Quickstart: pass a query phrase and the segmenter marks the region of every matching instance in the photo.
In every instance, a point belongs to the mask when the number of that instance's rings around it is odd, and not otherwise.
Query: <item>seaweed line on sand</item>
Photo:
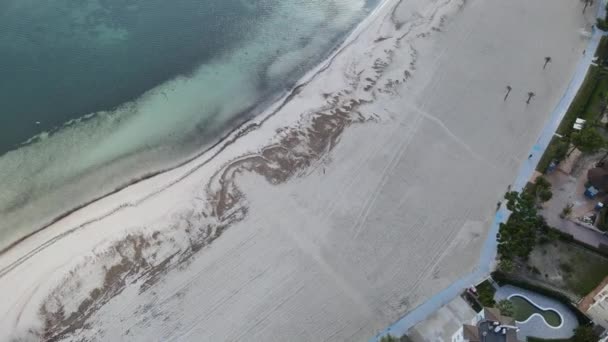
[[[381,80],[386,69],[393,61],[393,49],[400,47],[407,35],[401,35],[400,29],[411,31],[412,27],[405,28],[395,24],[395,38],[383,37],[373,43],[387,47],[369,62],[368,68],[358,71],[349,69],[347,88],[337,92],[322,94],[325,103],[321,107],[301,114],[296,125],[280,129],[278,141],[262,148],[258,152],[246,154],[227,163],[216,171],[204,188],[206,199],[202,208],[185,210],[170,227],[165,227],[150,234],[136,233],[129,235],[74,267],[44,299],[38,311],[43,323],[42,329],[29,329],[25,334],[49,341],[61,340],[83,330],[93,329],[92,316],[103,306],[129,286],[138,288],[140,293],[145,292],[171,270],[183,268],[192,260],[192,256],[219,237],[231,225],[244,219],[248,213],[247,198],[237,183],[238,175],[245,173],[253,173],[264,177],[267,182],[273,185],[281,184],[295,177],[299,177],[330,153],[338,143],[344,130],[351,125],[378,120],[377,114],[363,115],[364,106],[383,94],[393,94],[396,85],[408,81],[415,69],[416,51],[413,47],[412,39],[424,39],[434,32],[440,32],[436,27],[423,24],[432,24],[438,11],[429,17],[411,25],[427,30],[424,35],[418,34],[407,42],[412,60],[405,71],[401,71],[402,79],[385,83],[375,89],[367,87]],[[79,270],[93,267],[102,268],[102,282],[96,287],[86,290],[80,279]],[[305,83],[299,85],[272,115],[280,110],[300,92]],[[262,124],[267,118],[258,123],[246,126],[230,143]],[[21,259],[0,271],[0,278],[25,260]],[[204,165],[207,160],[170,185],[176,183]],[[71,230],[79,229],[104,218],[100,217]],[[104,216],[109,215],[136,203],[122,206]],[[369,70],[373,76],[363,78],[363,70]],[[328,68],[336,55],[317,74]],[[159,193],[162,189],[141,200],[142,201]],[[29,259],[36,250],[23,257]],[[448,1],[441,5],[446,6],[452,2]],[[80,292],[80,297],[72,295]],[[68,303],[68,299],[76,303]]]
[[[128,283],[133,284],[137,283],[141,292],[145,291],[171,269],[177,266],[182,266],[198,251],[220,236],[226,228],[245,217],[248,210],[243,192],[239,188],[236,182],[238,175],[245,172],[252,172],[262,176],[271,184],[279,184],[285,182],[310,166],[317,160],[335,147],[344,129],[350,125],[367,121],[363,115],[357,110],[365,101],[350,99],[344,102],[337,95],[330,100],[336,103],[336,107],[314,114],[310,120],[310,125],[304,128],[289,128],[280,142],[264,148],[258,153],[253,153],[234,160],[218,171],[207,185],[206,192],[208,196],[208,211],[191,212],[182,218],[181,223],[171,227],[175,234],[182,234],[189,242],[185,249],[176,244],[173,253],[155,262],[151,262],[161,245],[165,246],[172,241],[162,241],[158,238],[164,234],[156,233],[149,237],[142,235],[130,235],[113,245],[109,250],[110,254],[102,257],[118,261],[105,269],[104,283],[90,291],[86,299],[81,302],[76,311],[66,313],[60,299],[66,295],[65,290],[73,287],[66,284],[78,278],[77,272],[73,272],[73,277],[66,278],[63,285],[57,287],[40,309],[40,313],[44,320],[43,339],[50,341],[59,340],[79,330],[88,328],[87,321],[94,312],[123,290]],[[98,258],[90,262],[99,262]]]

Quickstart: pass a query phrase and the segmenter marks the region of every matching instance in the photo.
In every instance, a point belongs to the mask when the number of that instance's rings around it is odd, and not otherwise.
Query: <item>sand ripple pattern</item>
[[[344,131],[353,125],[376,124],[383,120],[376,113],[366,111],[366,106],[382,98],[398,94],[400,86],[415,77],[417,55],[416,42],[426,40],[432,35],[440,33],[446,16],[460,8],[464,2],[457,0],[445,0],[432,3],[434,10],[427,14],[404,18],[398,14],[402,1],[394,3],[384,27],[378,32],[375,41],[362,56],[355,60],[348,61],[343,77],[346,84],[334,92],[321,94],[323,105],[300,113],[298,123],[277,130],[274,140],[256,153],[249,153],[234,159],[217,170],[207,184],[201,184],[202,192],[201,205],[188,208],[175,215],[175,222],[169,227],[160,227],[152,233],[131,234],[74,267],[59,285],[46,298],[38,310],[44,326],[26,332],[23,337],[40,337],[49,341],[75,339],[86,331],[94,332],[93,317],[103,306],[128,288],[136,288],[141,293],[149,291],[170,272],[177,272],[191,261],[193,256],[218,238],[235,223],[243,220],[248,215],[247,194],[239,187],[238,180],[241,175],[248,173],[260,174],[270,185],[278,185],[299,177],[305,177],[313,170],[327,163],[333,149],[337,146]],[[62,238],[58,236],[10,266],[0,270],[1,278],[28,258]],[[255,131],[264,123],[266,119],[258,123],[246,124],[235,137],[225,143],[227,147],[241,137]],[[297,86],[270,117],[288,105],[316,76]],[[106,215],[71,230],[67,233],[86,228],[91,223],[147,200],[145,197],[136,203],[126,203]],[[353,41],[346,43],[316,74],[320,74],[338,60]],[[86,286],[81,280],[82,274],[96,273],[99,280],[96,287]],[[186,177],[204,165],[200,164],[193,167]],[[401,62],[405,57],[410,63]],[[397,58],[401,63],[394,63]]]

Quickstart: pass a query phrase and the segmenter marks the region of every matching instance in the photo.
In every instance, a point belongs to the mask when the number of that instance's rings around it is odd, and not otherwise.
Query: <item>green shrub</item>
[[[536,170],[542,173],[545,173],[552,161],[558,163],[562,161],[565,157],[568,151],[569,146],[569,142],[554,136],[548,146],[537,165]]]
[[[510,317],[514,315],[514,308],[513,304],[510,300],[506,299],[505,299],[498,301],[496,308],[498,308],[501,314],[501,315],[508,316]]]
[[[600,63],[603,64],[603,63],[608,57],[608,39],[606,36],[602,36],[598,45],[596,52],[596,56],[597,56]]]
[[[512,260],[508,259],[501,259],[498,265],[498,269],[500,269],[500,270],[508,273],[513,271],[515,266]]]
[[[599,341],[599,336],[594,330],[592,326],[593,325],[581,325],[574,330],[574,335],[571,340],[574,342],[594,342]]]
[[[526,260],[536,244],[537,240],[537,233],[545,223],[537,213],[535,199],[528,191],[521,193],[513,191],[504,195],[507,200],[507,207],[511,212],[511,214],[505,223],[500,224],[497,236],[498,245],[497,249],[501,259],[509,259],[520,258]]]
[[[590,119],[583,117],[589,102],[597,86],[601,70],[597,67],[592,66],[588,71],[584,81],[576,95],[558,128],[558,133],[568,137],[573,130],[573,125],[577,117],[582,117],[585,119]]]
[[[476,288],[478,295],[478,299],[483,306],[488,307],[494,307],[496,303],[494,299],[495,292],[496,290],[489,281],[486,280],[478,285],[477,284]]]
[[[399,340],[399,339],[391,335],[384,335],[380,340],[380,342],[398,342]]]
[[[604,19],[598,18],[596,27],[603,31],[608,31],[608,24],[606,20]]]

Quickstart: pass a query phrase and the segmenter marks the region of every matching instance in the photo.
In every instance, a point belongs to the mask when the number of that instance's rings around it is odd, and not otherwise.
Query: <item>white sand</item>
[[[262,110],[260,101],[270,101],[288,80],[302,73],[292,68],[310,65],[321,58],[318,54],[335,46],[338,32],[344,33],[357,23],[365,11],[365,0],[282,0],[270,10],[267,17],[256,18],[256,23],[250,26],[243,43],[228,49],[220,56],[203,64],[192,72],[163,83],[113,110],[87,114],[88,120],[71,120],[71,124],[52,134],[45,132],[33,143],[0,155],[0,252],[15,241],[54,222],[59,215],[112,192],[145,175],[167,169],[199,155],[226,133],[228,122],[232,120],[245,120],[244,110],[252,115]]]
[[[64,340],[191,340],[196,341],[243,340],[270,341],[365,340],[473,268],[497,203],[563,92],[586,43],[577,31],[588,24],[581,14],[583,3],[566,0],[483,0],[387,1],[350,39],[330,63],[273,116],[214,156],[219,147],[188,165],[136,185],[77,212],[0,256],[0,331],[9,333],[2,337],[38,337],[46,319],[49,336],[63,333]],[[343,130],[335,144],[320,144],[315,132],[330,134]],[[164,259],[170,267],[155,280],[154,273]],[[514,87],[508,100],[503,102],[506,84]],[[528,90],[537,94],[529,105],[524,104]],[[553,58],[549,66],[542,70],[545,55]],[[80,329],[64,331],[69,320]],[[351,99],[367,102],[351,107]],[[47,312],[41,317],[41,304]]]

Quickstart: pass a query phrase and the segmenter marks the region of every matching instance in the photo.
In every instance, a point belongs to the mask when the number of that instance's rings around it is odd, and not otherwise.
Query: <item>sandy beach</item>
[[[485,0],[386,0],[327,61],[306,75],[293,92],[200,157],[183,166],[128,187],[67,216],[0,255],[0,331],[2,340],[218,341],[223,340],[279,341],[366,340],[474,268],[497,205],[566,87],[587,41],[579,31],[592,25],[593,10],[582,16],[583,2],[561,0],[513,1]],[[551,56],[552,62],[543,70],[544,57]],[[536,94],[527,105],[527,92]],[[504,101],[507,85],[513,89]]]

